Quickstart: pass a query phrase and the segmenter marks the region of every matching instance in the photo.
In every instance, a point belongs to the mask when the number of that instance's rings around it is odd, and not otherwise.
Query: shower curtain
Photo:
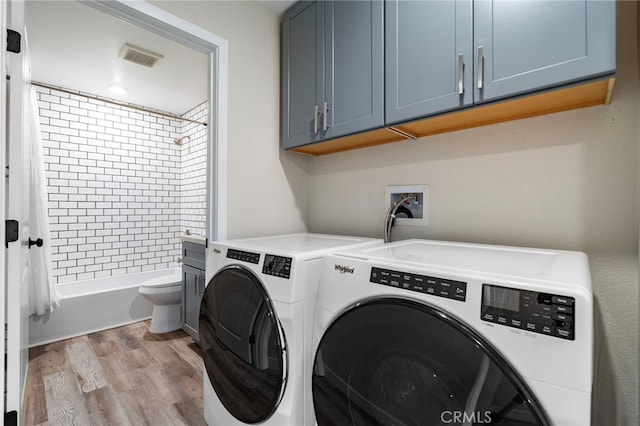
[[[33,246],[29,251],[29,261],[31,277],[31,285],[29,289],[30,309],[31,314],[43,315],[48,311],[53,311],[59,304],[59,299],[53,278],[53,270],[50,232],[47,207],[48,197],[46,183],[46,176],[37,97],[35,88],[31,86],[30,107],[27,112],[28,130],[25,137],[31,137],[31,177],[30,202],[30,233],[34,239],[40,238],[44,241],[42,247]]]

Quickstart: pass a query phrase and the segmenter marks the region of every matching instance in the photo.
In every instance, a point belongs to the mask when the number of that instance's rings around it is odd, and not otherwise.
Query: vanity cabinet
[[[182,244],[182,258],[183,262],[182,266],[183,284],[183,329],[193,337],[197,341],[199,341],[198,328],[199,330],[199,315],[200,305],[205,288],[205,246],[200,244],[184,241]]]
[[[464,107],[535,92],[559,86],[612,74],[616,71],[616,5],[614,0],[540,1],[532,0],[517,1],[489,0],[419,1],[387,0],[385,9],[386,87],[386,125],[395,124]]]
[[[282,91],[282,140],[284,148],[288,149],[384,126],[383,62],[384,58],[383,31],[383,1],[364,1],[305,1],[297,3],[285,13],[283,18]]]

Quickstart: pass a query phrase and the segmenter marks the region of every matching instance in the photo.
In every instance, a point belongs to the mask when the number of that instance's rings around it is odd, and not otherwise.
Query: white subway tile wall
[[[184,231],[181,216],[182,189],[181,147],[172,142],[182,136],[183,122],[137,110],[50,89],[37,88],[49,195],[49,212],[55,280],[60,283],[178,266],[177,260],[180,255],[181,235]],[[204,223],[204,212],[200,221],[194,219],[191,223]],[[206,164],[206,155],[198,158]],[[205,165],[189,167],[206,169]],[[190,181],[184,188],[191,188]],[[204,195],[204,188],[198,188]]]
[[[180,214],[180,227],[183,232],[189,230],[192,234],[205,235],[206,205],[206,157],[207,127],[200,124],[185,121],[182,125],[181,135],[185,137],[181,152],[181,191]],[[182,117],[201,122],[206,122],[208,111],[206,102],[185,113]]]

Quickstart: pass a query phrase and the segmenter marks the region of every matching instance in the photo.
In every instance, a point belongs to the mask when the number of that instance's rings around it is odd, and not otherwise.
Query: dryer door
[[[219,270],[206,287],[200,307],[199,332],[206,371],[213,388],[221,402],[232,415],[244,423],[256,423],[264,421],[274,413],[284,393],[287,374],[286,348],[283,331],[269,297],[260,280],[249,270],[240,266],[230,266]]]
[[[312,385],[315,414],[319,425],[353,424],[358,425],[428,425],[451,424],[548,425],[547,417],[520,376],[484,339],[460,321],[432,307],[411,301],[395,299],[381,299],[361,304],[342,315],[328,328],[321,341],[315,359]]]

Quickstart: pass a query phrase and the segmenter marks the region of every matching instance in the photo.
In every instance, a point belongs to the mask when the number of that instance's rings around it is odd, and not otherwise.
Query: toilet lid
[[[154,278],[145,281],[140,285],[143,287],[164,288],[166,287],[181,286],[182,284],[182,278],[180,274],[176,274],[171,276],[162,276]]]

